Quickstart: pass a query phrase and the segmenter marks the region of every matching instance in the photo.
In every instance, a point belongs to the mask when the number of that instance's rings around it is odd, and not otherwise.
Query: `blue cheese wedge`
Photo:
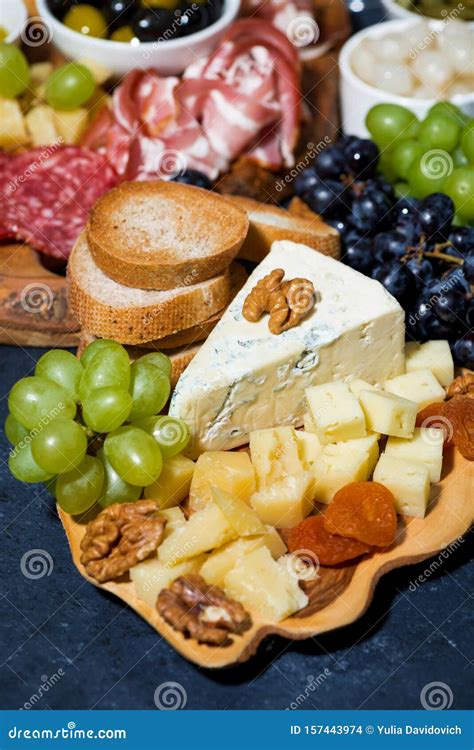
[[[190,428],[192,439],[188,453],[194,458],[206,450],[228,450],[248,442],[250,431],[284,425],[302,426],[306,409],[305,388],[335,380],[348,381],[358,378],[373,384],[381,383],[404,372],[404,312],[398,303],[380,284],[337,261],[303,245],[287,241],[273,243],[270,253],[252,274],[179,380],[170,405],[170,415],[184,420]],[[277,267],[285,270],[285,280],[300,276],[313,282],[317,298],[312,312],[296,326],[277,336],[269,331],[267,313],[256,323],[247,321],[242,314],[244,300],[259,280]]]

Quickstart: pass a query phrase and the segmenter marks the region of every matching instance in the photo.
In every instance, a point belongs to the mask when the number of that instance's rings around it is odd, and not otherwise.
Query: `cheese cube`
[[[161,510],[159,515],[163,517],[166,521],[166,524],[164,532],[164,538],[165,538],[175,531],[184,527],[187,522],[186,518],[181,508],[177,507],[173,507],[165,510]]]
[[[165,460],[160,475],[156,481],[144,488],[144,498],[155,499],[161,509],[171,508],[177,505],[181,502],[188,496],[195,467],[194,462],[182,455],[176,455]]]
[[[250,450],[251,460],[257,476],[257,490],[274,483],[287,476],[301,472],[303,468],[299,453],[296,431],[293,427],[280,427],[253,431],[250,435]]]
[[[401,375],[385,382],[384,387],[385,391],[417,403],[418,411],[431,403],[444,401],[445,397],[445,391],[430,370],[429,369],[418,370]]]
[[[315,462],[317,457],[321,452],[323,448],[316,434],[298,430],[296,434],[298,445],[300,459],[304,470],[313,471]]]
[[[417,403],[404,398],[399,397],[387,392],[372,390],[364,390],[360,392],[359,400],[365,415],[368,429],[382,434],[408,438],[413,436],[418,408]]]
[[[245,555],[259,548],[264,546],[268,548],[273,558],[276,559],[286,552],[286,546],[276,530],[272,528],[272,533],[268,533],[264,535],[251,538],[240,538],[210,553],[200,569],[200,573],[209,584],[216,585],[223,588],[226,575],[236,564],[239,559]]]
[[[175,565],[164,563],[155,558],[150,559],[139,563],[130,569],[130,577],[134,584],[137,596],[152,607],[155,607],[158,594],[163,589],[168,588],[173,581],[178,577],[192,573],[197,573],[205,561],[205,555],[201,555],[190,560],[183,561]]]
[[[395,499],[395,506],[397,513],[418,518],[423,518],[428,504],[430,491],[430,478],[429,471],[423,464],[382,453],[374,472],[373,480],[382,484],[391,491]]]
[[[316,433],[321,443],[325,444],[362,437],[366,436],[366,426],[364,414],[358,400],[345,383],[335,381],[306,389],[305,393],[316,428]]]
[[[438,482],[441,476],[443,455],[443,450],[444,432],[442,429],[430,428],[416,428],[413,438],[408,440],[402,438],[390,437],[387,442],[386,449],[386,454],[399,458],[423,464],[429,470],[431,482]]]
[[[80,142],[81,137],[87,128],[89,120],[89,113],[87,109],[83,108],[80,108],[68,111],[54,111],[54,123],[58,134],[61,139],[63,144],[76,144]]]
[[[448,341],[444,340],[433,340],[420,344],[413,342],[407,343],[405,352],[406,358],[406,369],[407,373],[426,369],[430,370],[442,386],[446,386],[450,384],[454,378],[454,365],[450,347]]]
[[[326,446],[316,461],[314,469],[316,481],[314,492],[315,500],[327,504],[331,502],[336,492],[342,487],[351,482],[367,480],[373,468],[374,448],[373,444],[355,445],[365,440],[359,439]],[[375,436],[371,441],[376,440]]]
[[[59,135],[55,125],[54,114],[52,108],[46,105],[38,105],[31,108],[25,116],[25,122],[27,130],[30,136],[33,147],[47,146],[56,143],[60,143]]]
[[[265,533],[265,527],[254,510],[241,500],[218,488],[212,487],[214,500],[222,512],[237,535],[243,537]]]
[[[309,433],[316,434],[316,427],[315,422],[310,412],[309,411],[304,413],[303,421],[304,431]]]
[[[348,456],[356,456],[364,454],[366,458],[366,464],[364,464],[364,468],[367,480],[372,473],[379,458],[379,438],[378,433],[371,432],[367,437],[342,442],[326,448],[326,454],[336,447],[344,454]]]
[[[365,381],[361,379],[356,378],[348,383],[348,386],[351,392],[358,398],[361,391],[364,390],[380,390],[380,388]]]
[[[211,502],[202,509],[194,513],[184,527],[176,530],[163,540],[158,549],[158,558],[164,563],[175,565],[180,561],[191,558],[220,546],[237,537],[237,535],[222,512],[214,502]]]
[[[28,143],[29,137],[25,127],[25,123],[22,111],[19,102],[13,99],[6,99],[0,98],[0,148],[11,149],[17,149],[22,145]]]
[[[252,613],[257,613],[266,620],[272,622],[281,620],[306,606],[309,600],[307,596],[300,587],[297,578],[273,559],[267,548],[260,547],[237,561],[234,568],[226,574],[224,587],[225,593],[230,597],[238,601],[248,610]]]
[[[280,528],[292,528],[302,521],[312,511],[314,492],[314,475],[308,471],[303,471],[298,474],[286,477],[255,493],[250,499],[250,503],[263,523]]]
[[[255,480],[255,472],[248,454],[243,452],[210,451],[201,455],[196,463],[190,490],[189,504],[191,509],[198,510],[213,500],[211,486],[217,487],[231,494],[248,503],[250,497],[256,489]]]

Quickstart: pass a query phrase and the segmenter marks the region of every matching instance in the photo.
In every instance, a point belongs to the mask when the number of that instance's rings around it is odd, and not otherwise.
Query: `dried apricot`
[[[349,483],[337,491],[324,517],[325,528],[329,533],[351,538],[369,545],[384,547],[388,546],[394,541],[397,525],[397,520],[393,495],[385,486],[377,482],[368,482],[361,481]]]
[[[335,565],[355,558],[370,551],[371,547],[358,541],[329,533],[326,529],[324,523],[324,515],[308,517],[290,531],[288,538],[288,551],[298,554],[298,550],[307,554],[309,550],[317,557],[320,564],[327,566]]]
[[[453,441],[456,447],[465,458],[469,460],[474,460],[474,399],[468,395],[455,396],[446,403],[444,413],[446,418],[452,426]]]
[[[452,426],[445,414],[446,402],[441,402],[439,403],[433,403],[428,405],[417,414],[416,421],[416,427],[443,429],[445,435],[444,440],[444,448],[450,447],[453,443],[453,431]]]

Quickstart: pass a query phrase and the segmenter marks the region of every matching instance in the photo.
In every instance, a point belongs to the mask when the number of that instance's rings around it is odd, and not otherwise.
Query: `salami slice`
[[[37,249],[53,257],[67,259],[75,241],[85,225],[89,210],[98,198],[117,184],[118,180],[115,172],[104,156],[88,149],[73,146],[37,148],[0,162],[1,237],[9,236],[27,242]]]

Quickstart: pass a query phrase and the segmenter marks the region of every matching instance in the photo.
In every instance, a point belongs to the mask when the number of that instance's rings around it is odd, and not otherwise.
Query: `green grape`
[[[459,141],[461,127],[459,123],[450,116],[435,113],[427,117],[420,125],[418,139],[425,151],[431,149],[441,149],[445,151],[450,152],[454,150]]]
[[[8,30],[2,25],[0,25],[0,42],[3,42],[9,34]]]
[[[56,485],[56,499],[61,508],[68,513],[73,514],[83,513],[88,510],[96,503],[100,496],[104,481],[105,471],[100,458],[86,455],[77,467],[58,477]]]
[[[466,124],[462,132],[461,136],[460,143],[462,150],[468,161],[472,164],[474,164],[474,120],[472,120]]]
[[[408,109],[399,105],[391,104],[378,104],[371,108],[368,113],[366,119],[366,125],[375,142],[382,147],[391,145],[400,138],[411,138],[416,137],[416,132],[418,125],[417,117]]]
[[[42,356],[38,362],[35,369],[35,375],[42,377],[59,385],[65,390],[74,401],[79,401],[79,385],[81,377],[83,373],[83,368],[80,362],[74,355],[67,351],[63,350],[51,350]]]
[[[443,192],[443,186],[449,173],[453,166],[451,156],[446,152],[441,150],[437,150],[433,153],[428,152],[420,157],[415,159],[410,167],[408,175],[408,183],[410,187],[410,192],[413,197],[421,199],[435,192]]]
[[[159,447],[155,440],[143,430],[133,426],[126,426],[119,428],[107,436],[104,443],[105,456],[120,477],[130,484],[140,487],[147,486],[157,479],[161,472],[163,461]]]
[[[139,427],[152,435],[157,442],[164,458],[168,458],[176,455],[182,452],[188,444],[190,439],[190,434],[187,424],[181,420],[164,415],[160,416],[149,417],[134,422],[134,426]]]
[[[81,463],[86,453],[87,447],[87,439],[83,428],[73,420],[62,417],[58,417],[38,431],[32,441],[32,455],[38,465],[51,474],[60,474],[69,471]]]
[[[50,421],[60,416],[73,419],[76,413],[76,405],[63,388],[52,382],[35,376],[22,379],[15,384],[10,392],[8,402],[10,411],[17,421],[30,430],[44,421]]]
[[[56,499],[56,486],[58,478],[58,476],[54,476],[53,478],[45,482],[45,487]]]
[[[389,183],[393,183],[396,179],[397,175],[393,162],[393,151],[390,149],[385,149],[381,151],[378,164],[378,169]]]
[[[127,419],[132,407],[132,398],[128,391],[109,386],[92,391],[85,398],[82,405],[82,412],[84,421],[87,426],[94,431],[100,433],[113,431],[123,424]]]
[[[72,110],[78,108],[89,100],[93,94],[96,88],[96,83],[92,74],[88,68],[78,63],[68,63],[56,69],[47,79],[45,91],[45,96],[48,103],[53,109],[60,110]]]
[[[454,202],[457,214],[469,222],[474,221],[474,166],[472,167],[462,167],[454,169],[447,179],[444,186],[444,191]]]
[[[114,349],[119,350],[123,349],[122,345],[112,340],[106,339],[97,339],[88,344],[82,353],[80,359],[81,364],[86,368],[94,356],[105,349],[113,348]]]
[[[122,26],[111,33],[110,38],[112,41],[129,43],[136,37],[131,26]]]
[[[162,371],[149,362],[143,362],[140,360],[132,364],[131,369],[131,382],[130,389],[132,394],[133,404],[129,416],[129,422],[159,413],[167,402],[170,394],[170,382],[168,376]]]
[[[439,101],[434,104],[429,110],[427,116],[434,114],[441,114],[452,118],[461,125],[465,124],[466,119],[466,115],[456,105],[451,102],[447,101]]]
[[[396,144],[392,152],[392,162],[397,175],[400,179],[407,180],[409,171],[411,165],[418,156],[418,158],[423,155],[424,151],[423,147],[414,139],[405,139]]]
[[[89,394],[94,390],[106,387],[112,387],[128,391],[130,383],[130,359],[125,349],[120,346],[120,348],[110,347],[106,347],[96,353],[88,363],[82,376],[79,389],[80,395],[82,401],[86,400]]]
[[[23,93],[28,86],[30,79],[30,73],[28,63],[25,56],[19,48],[12,44],[0,42],[0,96],[10,99],[17,97]]]
[[[124,481],[115,470],[105,456],[102,448],[97,452],[97,456],[102,461],[105,471],[105,478],[100,497],[98,501],[102,507],[107,507],[115,503],[135,502],[141,496],[142,488],[137,486],[132,485]]]
[[[30,440],[22,442],[24,444],[13,449],[9,456],[8,463],[11,474],[18,480],[24,482],[33,483],[44,482],[52,479],[55,473],[49,473],[37,464],[32,454],[32,442]]]
[[[75,31],[92,37],[105,38],[107,34],[107,25],[105,17],[101,12],[91,5],[87,4],[79,4],[72,7],[64,17],[63,22],[66,26]]]
[[[468,160],[463,150],[459,144],[452,153],[453,163],[455,167],[460,167],[468,165]]]
[[[147,362],[151,363],[161,370],[166,374],[168,378],[171,378],[172,370],[172,363],[169,357],[161,352],[151,352],[151,353],[144,355],[138,360],[140,363]]]
[[[6,419],[4,427],[5,434],[8,440],[11,444],[15,446],[23,440],[26,436],[30,434],[28,429],[27,429],[14,417],[10,413]]]

